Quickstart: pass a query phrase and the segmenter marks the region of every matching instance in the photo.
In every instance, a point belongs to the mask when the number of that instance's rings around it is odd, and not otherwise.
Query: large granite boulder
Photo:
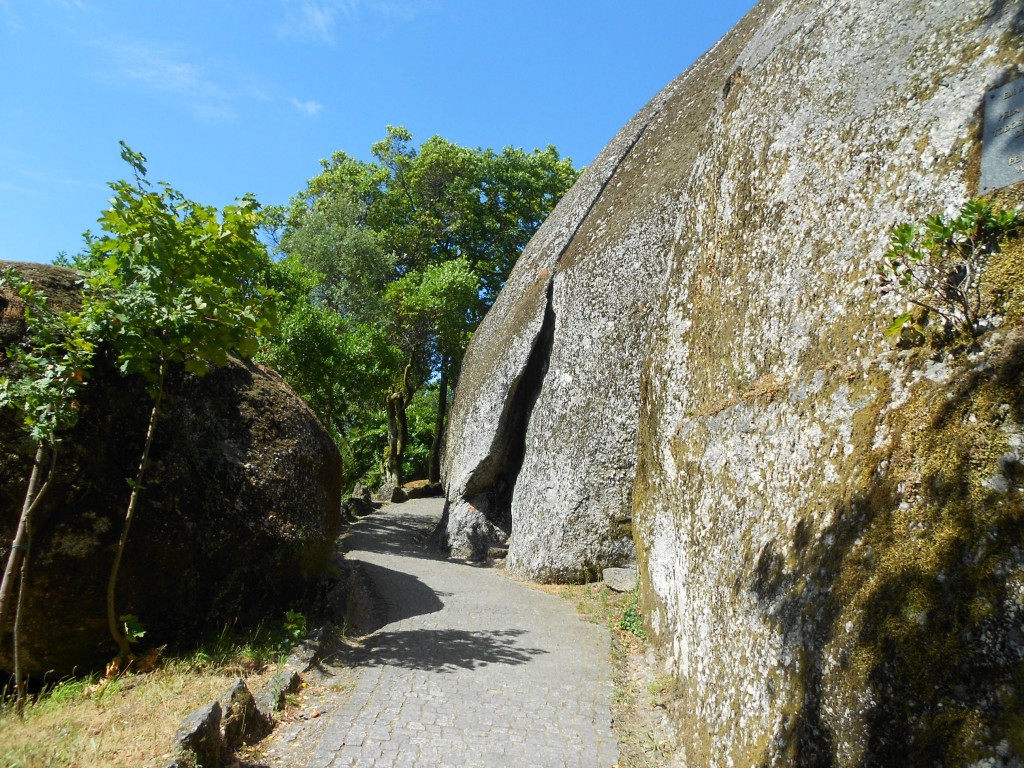
[[[978,192],[985,91],[1024,75],[1024,8],[1016,2],[763,0],[721,41],[654,99],[609,145],[538,233],[469,348],[453,409],[446,458],[447,515],[439,534],[454,555],[474,557],[490,542],[507,541],[509,568],[535,579],[583,578],[627,560],[635,543],[645,617],[681,692],[676,712],[680,765],[1019,765],[1024,756],[1021,620],[1024,616],[1024,518],[1019,465],[1024,438],[1024,350],[1019,313],[969,351],[896,348],[882,333],[903,302],[880,292],[875,269],[894,223],[957,208]],[[1024,249],[1018,240],[993,264],[1011,291],[1024,283]],[[998,193],[1004,204],[1021,200],[1017,187]]]
[[[323,577],[340,524],[340,457],[331,439],[305,404],[276,373],[249,362],[235,360],[201,379],[176,371],[169,380],[144,491],[130,535],[118,585],[118,611],[137,615],[147,631],[146,644],[189,642],[207,632],[258,621],[281,613]],[[116,651],[105,630],[105,587],[129,495],[126,479],[134,476],[143,444],[149,403],[139,380],[122,379],[108,361],[99,365],[82,396],[79,423],[61,442],[57,480],[34,517],[29,583],[23,621],[23,668],[33,674],[61,675],[111,659]],[[12,541],[33,451],[8,414],[0,424],[0,542]],[[78,299],[74,273],[56,267],[17,264],[57,304],[71,305]],[[23,330],[15,304],[0,296],[0,351]],[[0,668],[10,669],[10,626],[0,636]]]
[[[599,575],[603,566],[629,563],[634,559],[630,506],[640,366],[671,232],[657,209],[614,223],[594,212],[623,202],[626,179],[642,182],[646,157],[635,163],[632,152],[661,110],[664,93],[632,120],[581,176],[526,248],[496,302],[475,334],[464,359],[446,438],[445,471],[448,504],[436,537],[455,557],[481,559],[489,547],[510,541],[509,566],[533,578],[554,581]],[[575,299],[586,291],[587,302]]]

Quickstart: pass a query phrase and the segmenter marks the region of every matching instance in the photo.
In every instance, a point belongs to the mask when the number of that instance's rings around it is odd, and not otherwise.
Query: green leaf
[[[211,368],[207,363],[200,359],[196,358],[189,358],[184,361],[185,370],[199,376],[203,376],[210,372]]]
[[[898,316],[886,327],[884,334],[884,338],[891,338],[899,334],[907,323],[913,318],[913,312],[909,312]]]
[[[126,636],[130,643],[135,643],[142,639],[146,634],[146,630],[140,621],[138,616],[134,614],[120,615],[120,620]]]

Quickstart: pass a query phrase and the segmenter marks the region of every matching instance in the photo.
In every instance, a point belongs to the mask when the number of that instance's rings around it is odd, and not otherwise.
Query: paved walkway
[[[617,746],[611,731],[609,641],[608,630],[580,619],[569,602],[512,581],[497,570],[450,562],[433,556],[422,543],[441,513],[442,499],[428,499],[387,507],[357,523],[347,541],[350,558],[360,560],[387,601],[390,622],[368,638],[363,648],[338,661],[349,670],[338,669],[303,702],[304,715],[321,714],[285,726],[273,738],[264,763],[271,766],[358,766],[362,768],[393,766],[509,768],[610,768],[617,760]]]

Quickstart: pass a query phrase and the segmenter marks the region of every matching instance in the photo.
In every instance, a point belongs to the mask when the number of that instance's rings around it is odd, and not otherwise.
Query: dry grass
[[[112,766],[117,767],[164,766],[174,758],[170,748],[175,733],[186,714],[219,698],[236,678],[242,676],[254,692],[260,690],[276,669],[279,650],[274,646],[232,645],[221,642],[214,650],[200,651],[186,657],[165,660],[156,670],[145,674],[126,674],[108,681],[96,677],[68,680],[53,686],[29,701],[23,719],[18,717],[13,705],[0,707],[0,768],[31,768]]]
[[[182,720],[189,712],[214,700],[226,691],[237,674],[159,670],[145,675],[134,675],[103,685],[83,686],[77,682],[57,700],[47,697],[29,706],[22,721],[10,710],[0,716],[0,767],[5,768],[28,768],[61,766],[164,766],[174,757],[170,749],[174,734]]]

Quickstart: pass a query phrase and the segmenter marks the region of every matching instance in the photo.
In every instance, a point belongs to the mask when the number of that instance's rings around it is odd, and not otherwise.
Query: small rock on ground
[[[633,568],[610,567],[603,570],[603,578],[604,582],[609,588],[618,592],[629,592],[636,588],[637,584],[637,570]]]

